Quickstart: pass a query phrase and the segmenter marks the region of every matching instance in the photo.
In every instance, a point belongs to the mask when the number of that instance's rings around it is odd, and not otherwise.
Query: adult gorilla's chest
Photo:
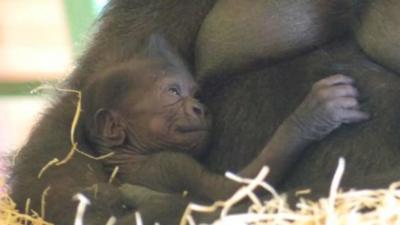
[[[247,164],[262,148],[282,121],[298,106],[315,81],[327,76],[337,73],[342,73],[355,78],[363,107],[373,115],[369,121],[360,124],[344,125],[326,138],[308,148],[304,154],[294,166],[285,183],[286,187],[308,186],[314,183],[329,183],[332,177],[339,157],[344,156],[347,162],[346,175],[343,183],[350,182],[355,177],[360,177],[379,173],[390,170],[397,165],[400,158],[400,95],[400,77],[386,69],[374,63],[366,57],[352,41],[339,41],[307,54],[250,72],[203,77],[203,86],[206,93],[205,100],[214,115],[214,133],[210,148],[210,153],[206,162],[213,169],[221,172],[227,170],[237,170]]]

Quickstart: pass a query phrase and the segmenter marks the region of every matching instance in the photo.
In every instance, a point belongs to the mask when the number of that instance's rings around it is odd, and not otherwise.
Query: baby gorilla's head
[[[171,63],[167,60],[157,58],[145,59],[141,58],[121,64],[96,77],[83,92],[83,129],[87,140],[96,149],[104,153],[118,149],[126,150],[144,154],[168,150],[184,152],[193,155],[198,155],[202,153],[208,141],[208,136],[210,125],[210,120],[205,107],[194,98],[197,91],[197,85],[188,71],[180,64]]]

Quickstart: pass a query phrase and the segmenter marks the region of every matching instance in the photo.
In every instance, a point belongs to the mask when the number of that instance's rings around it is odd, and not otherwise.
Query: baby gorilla
[[[195,99],[197,86],[191,75],[180,60],[167,51],[157,57],[138,58],[115,67],[96,77],[83,92],[83,113],[81,123],[86,141],[100,155],[114,152],[112,156],[104,159],[104,165],[107,171],[111,173],[115,167],[119,168],[116,178],[117,184],[126,184],[121,187],[122,192],[129,193],[132,184],[142,186],[163,193],[182,193],[186,190],[191,198],[206,200],[222,200],[232,195],[240,185],[220,175],[211,173],[194,159],[205,152],[211,127],[210,116],[204,106]],[[255,160],[238,173],[242,177],[254,177],[264,165],[268,165],[271,171],[266,180],[274,186],[279,182],[307,145],[324,137],[342,124],[362,121],[368,118],[368,114],[359,110],[357,98],[358,94],[351,78],[343,75],[334,75],[317,82],[300,106],[283,122]]]

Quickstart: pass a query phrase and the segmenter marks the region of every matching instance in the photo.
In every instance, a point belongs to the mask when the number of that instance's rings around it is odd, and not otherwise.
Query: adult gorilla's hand
[[[295,125],[300,129],[304,139],[305,138],[311,140],[318,140],[324,137],[344,123],[351,123],[364,121],[369,118],[369,114],[360,110],[358,99],[358,90],[353,86],[354,80],[350,77],[339,74],[320,80],[314,84],[310,93],[306,97],[299,107],[295,111],[289,119],[293,121]]]

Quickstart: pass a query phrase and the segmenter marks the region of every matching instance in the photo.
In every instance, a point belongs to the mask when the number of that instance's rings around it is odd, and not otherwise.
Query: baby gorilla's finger
[[[124,184],[119,187],[124,203],[130,206],[141,207],[141,205],[147,204],[151,202],[158,201],[164,199],[174,198],[181,197],[181,195],[177,194],[173,194],[155,191],[151,189],[138,185]]]
[[[321,91],[324,96],[325,99],[330,99],[338,97],[353,97],[357,98],[359,95],[358,91],[354,86],[346,84],[339,84],[341,85],[337,85],[326,88],[325,89]]]
[[[338,97],[330,101],[328,106],[332,108],[341,109],[354,109],[358,108],[359,104],[357,100],[353,97]]]
[[[119,189],[121,192],[124,203],[131,206],[139,206],[145,202],[150,198],[157,197],[159,197],[163,195],[163,193],[157,192],[147,188],[139,185],[124,184],[119,187]]]
[[[337,74],[337,75],[330,76],[321,80],[316,83],[316,85],[320,86],[329,86],[341,84],[350,84],[354,83],[354,80],[350,77],[341,74]]]
[[[342,115],[343,117],[342,122],[345,123],[352,123],[361,122],[366,120],[370,118],[370,114],[359,110],[352,110],[348,109],[350,110],[343,110]]]
[[[178,194],[172,194],[154,191],[154,190],[138,185],[123,184],[119,188],[122,193],[123,200],[126,205],[131,207],[139,212],[145,224],[155,224],[157,221],[161,224],[178,224],[181,217],[188,203],[189,203],[187,199]],[[118,224],[132,224],[127,222],[132,222],[132,215],[125,217],[118,221]]]
[[[124,203],[129,205],[132,206],[137,206],[144,200],[142,199],[146,192],[145,188],[143,188],[140,186],[127,184],[123,184],[123,185],[119,187],[119,189],[121,192]]]

